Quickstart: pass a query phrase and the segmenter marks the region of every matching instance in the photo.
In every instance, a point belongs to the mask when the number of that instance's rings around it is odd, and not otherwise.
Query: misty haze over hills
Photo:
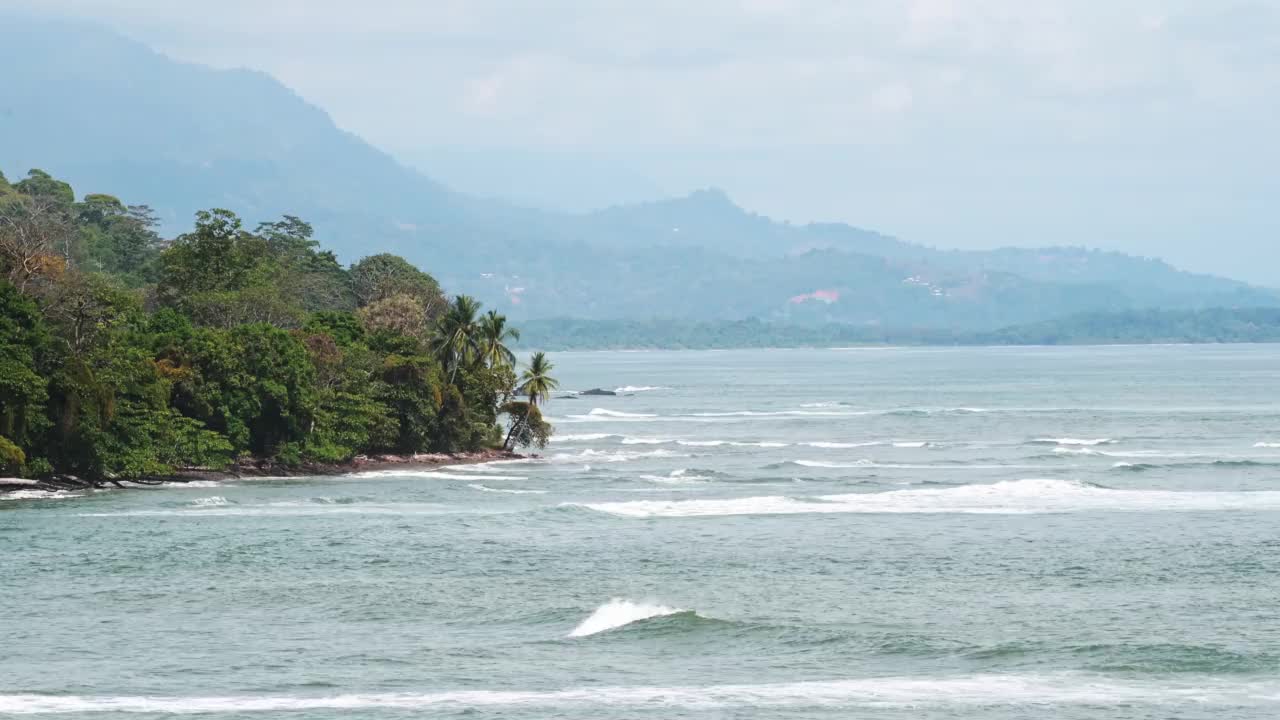
[[[168,233],[183,231],[196,210],[219,205],[241,214],[251,223],[292,213],[315,224],[318,239],[348,261],[383,250],[400,254],[434,274],[449,291],[470,293],[516,318],[686,318],[696,320],[758,318],[784,322],[990,329],[1079,313],[1147,308],[1186,309],[1280,305],[1280,293],[1221,278],[1181,272],[1157,260],[1076,248],[946,251],[914,245],[874,232],[841,224],[791,224],[752,214],[719,190],[577,214],[532,209],[451,190],[335,126],[327,114],[262,72],[218,70],[177,62],[97,26],[11,18],[0,25],[0,62],[12,69],[39,57],[41,73],[10,73],[0,105],[0,168],[13,180],[35,166],[70,181],[79,193],[110,191],[157,209]]]

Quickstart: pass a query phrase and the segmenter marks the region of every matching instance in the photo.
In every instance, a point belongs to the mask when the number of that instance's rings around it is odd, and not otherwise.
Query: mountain
[[[170,234],[184,230],[195,210],[216,206],[234,210],[252,223],[289,213],[313,222],[320,240],[347,261],[382,250],[399,253],[434,273],[451,291],[470,293],[517,319],[553,317],[735,319],[751,317],[790,323],[847,323],[884,327],[991,329],[1080,313],[1151,308],[1186,309],[1280,305],[1280,293],[1221,278],[1183,273],[1157,260],[1077,248],[1009,249],[987,252],[948,251],[914,245],[868,230],[832,223],[792,225],[747,212],[719,190],[704,189],[683,197],[580,214],[540,211],[452,191],[334,125],[329,116],[266,74],[247,70],[219,70],[175,61],[98,26],[12,17],[0,19],[0,63],[9,70],[0,99],[0,167],[13,179],[35,166],[67,180],[81,193],[113,189],[127,202],[152,204]]]

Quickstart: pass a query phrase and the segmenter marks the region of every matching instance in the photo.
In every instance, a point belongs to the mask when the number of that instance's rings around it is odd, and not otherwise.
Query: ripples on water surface
[[[411,716],[490,718],[1274,718],[1280,708],[1280,347],[1149,347],[562,354],[555,361],[564,387],[618,387],[625,395],[552,401],[558,439],[538,460],[340,477],[210,483],[75,496],[23,493],[0,504],[0,714],[60,717],[391,718]]]

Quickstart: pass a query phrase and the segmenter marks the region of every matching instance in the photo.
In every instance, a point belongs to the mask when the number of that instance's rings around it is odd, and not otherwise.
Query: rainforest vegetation
[[[433,277],[392,254],[371,255],[346,268],[312,239],[312,226],[292,215],[248,229],[236,215],[220,208],[199,212],[191,230],[168,241],[158,235],[153,211],[100,193],[77,198],[70,184],[34,169],[23,180],[11,183],[0,173],[0,476],[75,477],[91,483],[155,477],[182,468],[220,468],[246,462],[283,466],[344,462],[360,454],[450,453],[546,444],[551,429],[537,407],[556,386],[547,357],[536,354],[524,369],[509,348],[519,335],[503,318],[467,296],[448,297]]]

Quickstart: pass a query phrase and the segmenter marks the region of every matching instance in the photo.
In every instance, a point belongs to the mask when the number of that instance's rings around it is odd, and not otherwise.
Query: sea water
[[[20,493],[0,501],[0,716],[163,718],[186,713],[211,718],[1027,718],[1272,718],[1280,716],[1280,346],[898,349],[556,354],[556,373],[565,389],[619,388],[618,396],[553,399],[545,409],[558,434],[539,459],[338,477],[242,480],[93,493]]]

